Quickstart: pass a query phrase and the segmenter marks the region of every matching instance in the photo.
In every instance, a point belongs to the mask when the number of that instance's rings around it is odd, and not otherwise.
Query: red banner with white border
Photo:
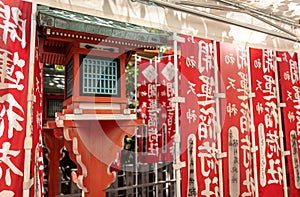
[[[173,98],[175,94],[174,89],[174,59],[173,55],[168,57],[165,57],[159,61],[158,66],[158,86],[157,88],[158,94],[159,126],[159,132],[161,135],[161,139],[159,149],[160,147],[161,159],[162,161],[173,162],[174,145],[175,123],[175,103],[171,102],[171,98]]]
[[[277,57],[281,58],[281,61],[278,62],[279,73],[280,77],[281,103],[285,103],[286,106],[282,108],[283,112],[284,129],[283,129],[285,137],[286,146],[286,150],[290,151],[290,155],[287,156],[288,161],[288,165],[290,188],[290,196],[300,196],[300,137],[300,90],[299,71],[299,67],[298,62],[297,53],[291,52],[277,52]]]
[[[27,100],[28,94],[28,82],[30,47],[31,21],[32,4],[24,1],[13,1],[7,0],[5,1],[0,1],[0,76],[0,112],[1,116],[0,123],[0,196],[4,196],[8,197],[13,196],[22,196],[23,190],[24,160],[24,141],[26,133]]]
[[[141,127],[139,143],[139,161],[143,163],[155,163],[159,161],[160,154],[159,147],[159,143],[161,140],[161,135],[158,128],[158,113],[157,90],[157,66],[155,61],[149,60],[142,60],[139,64],[138,90],[138,96],[140,105],[139,106],[140,114],[140,118],[143,119],[143,126]]]
[[[33,177],[34,182],[31,188],[31,196],[35,197],[39,197],[44,196],[44,174],[43,151],[42,129],[43,123],[42,116],[43,102],[43,64],[39,63],[38,52],[38,40],[36,39],[35,57],[34,76],[34,87],[33,91],[35,98],[33,105],[33,123],[32,121],[33,132],[32,139],[33,137],[32,155],[31,170]]]
[[[278,115],[276,91],[274,53],[272,50],[250,48],[251,81],[252,87],[252,92],[256,93],[253,99],[253,109],[256,143],[258,147],[256,154],[257,161],[256,165],[258,174],[258,182],[259,196],[263,197],[266,196],[283,196],[283,182],[282,165],[281,161],[279,131]]]
[[[214,52],[213,41],[199,38],[182,35],[181,37],[185,38],[185,42],[181,44],[181,64],[180,73],[181,77],[179,90],[181,97],[185,97],[185,103],[180,104],[181,112],[180,122],[181,132],[181,161],[185,162],[186,166],[182,168],[182,196],[219,196],[218,185],[218,169],[216,156],[217,150],[217,141],[215,128],[217,127],[216,122],[216,109],[214,96],[215,90],[215,86],[214,71],[215,67],[214,62]]]
[[[219,61],[220,73],[222,80],[222,88],[225,93],[226,102],[222,102],[222,112],[225,112],[222,127],[222,151],[227,153],[227,157],[222,159],[223,163],[224,196],[254,196],[254,187],[251,151],[250,152],[251,145],[250,118],[248,80],[248,73],[247,69],[249,65],[247,59],[248,55],[247,50],[245,47],[235,45],[227,43],[219,43]]]

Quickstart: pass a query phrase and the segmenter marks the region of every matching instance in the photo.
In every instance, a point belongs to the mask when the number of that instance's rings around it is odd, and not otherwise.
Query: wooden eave
[[[66,60],[66,55],[72,47],[74,43],[85,43],[90,46],[90,50],[96,50],[98,45],[118,48],[118,53],[128,53],[128,51],[142,52],[144,49],[153,50],[157,49],[158,47],[167,43],[169,35],[163,32],[152,33],[141,27],[101,18],[85,15],[64,10],[54,9],[41,6],[39,10],[37,19],[39,28],[39,33],[41,40],[40,52],[41,56],[41,60],[43,63],[64,65]]]

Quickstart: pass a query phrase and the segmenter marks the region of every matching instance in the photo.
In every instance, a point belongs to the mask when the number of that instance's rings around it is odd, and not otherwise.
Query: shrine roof
[[[161,45],[165,45],[168,41],[169,35],[165,32],[160,30],[148,28],[122,22],[106,19],[94,16],[86,15],[69,11],[59,9],[51,8],[44,6],[38,6],[38,14],[37,21],[40,26],[63,29],[68,30],[93,34],[100,35],[134,41],[154,44]]]

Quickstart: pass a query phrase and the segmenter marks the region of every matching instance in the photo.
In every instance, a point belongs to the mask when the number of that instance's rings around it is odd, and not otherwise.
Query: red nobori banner
[[[215,94],[215,81],[214,74],[215,70],[214,59],[214,48],[213,41],[183,35],[185,42],[181,44],[181,63],[180,72],[181,76],[180,85],[180,93],[181,97],[185,97],[185,103],[180,104],[181,114],[180,120],[181,134],[181,161],[186,162],[186,167],[182,168],[182,196],[219,196],[218,183],[218,169],[216,156],[217,150],[217,141],[215,129],[217,127],[216,122],[216,110],[214,94]]]
[[[171,162],[173,161],[174,145],[175,123],[175,104],[169,100],[175,96],[174,87],[174,57],[172,56],[162,58],[158,64],[158,84],[157,91],[158,89],[159,119],[159,129],[160,129],[159,133],[162,135],[160,144],[161,160]]]
[[[258,149],[256,153],[257,162],[256,164],[258,175],[257,174],[258,180],[259,196],[283,196],[283,182],[282,165],[281,161],[279,132],[277,103],[278,103],[276,95],[274,52],[270,50],[252,49],[251,47],[250,52],[251,77],[252,91],[256,94],[253,98],[253,111],[255,131],[255,138]]]
[[[285,139],[286,145],[286,149],[290,151],[290,155],[287,156],[288,160],[288,166],[290,186],[290,196],[300,196],[300,165],[299,161],[300,155],[300,95],[299,69],[297,53],[285,52],[277,52],[277,57],[280,57],[282,59],[278,63],[280,78],[281,102],[286,104],[286,106],[282,108],[283,112],[284,128]]]
[[[24,1],[16,1],[7,0],[3,1],[0,1],[0,71],[1,75],[0,80],[0,112],[1,116],[0,123],[0,196],[4,196],[8,197],[13,196],[22,196],[23,190],[24,160],[24,141],[26,133],[26,127],[28,82],[30,47],[31,20],[32,4]]]
[[[139,63],[139,67],[138,90],[138,95],[140,106],[139,104],[140,115],[143,120],[143,125],[140,131],[141,140],[139,140],[139,161],[143,163],[154,163],[159,161],[160,152],[159,149],[160,148],[159,143],[161,140],[161,134],[159,133],[158,122],[158,113],[157,90],[157,66],[155,61],[149,60],[143,60]]]
[[[31,197],[39,197],[44,195],[44,187],[43,183],[44,183],[43,179],[44,171],[43,154],[42,133],[43,119],[42,121],[43,97],[43,64],[39,62],[38,55],[35,55],[34,78],[34,87],[33,92],[35,96],[35,101],[33,104],[33,123],[32,121],[33,130],[32,139],[33,137],[32,155],[31,170],[33,177],[34,182],[31,188]],[[35,54],[38,54],[38,42],[36,38],[36,43]]]
[[[220,85],[223,85],[222,89],[224,89],[226,98],[226,102],[222,102],[222,110],[225,114],[222,127],[222,142],[223,152],[227,152],[227,157],[223,158],[224,196],[254,196],[254,187],[251,152],[250,113],[249,105],[248,74],[247,70],[248,66],[247,55],[248,53],[246,48],[227,43],[219,43],[219,60],[220,74],[222,78]]]

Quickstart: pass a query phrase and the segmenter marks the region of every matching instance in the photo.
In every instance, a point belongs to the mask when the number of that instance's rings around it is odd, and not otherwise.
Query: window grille
[[[47,108],[47,117],[49,118],[53,118],[55,117],[55,113],[57,112],[61,112],[63,108],[62,104],[63,100],[61,99],[48,99]]]
[[[66,84],[66,96],[67,98],[71,96],[72,96],[73,90],[73,61],[71,61],[67,64],[66,69],[66,79],[67,77]]]
[[[81,94],[86,95],[112,96],[119,96],[120,88],[119,80],[120,74],[119,63],[119,59],[111,59],[100,57],[90,57],[86,57],[82,58],[81,65]]]
[[[136,165],[129,165],[127,164],[122,166],[122,170],[116,173],[117,176],[115,180],[106,190],[106,197],[113,197],[117,196],[121,197],[136,196],[161,197],[171,197],[175,196],[175,181],[173,171],[173,163],[167,163],[161,162],[154,164],[143,164],[137,163],[137,172],[135,169]]]

